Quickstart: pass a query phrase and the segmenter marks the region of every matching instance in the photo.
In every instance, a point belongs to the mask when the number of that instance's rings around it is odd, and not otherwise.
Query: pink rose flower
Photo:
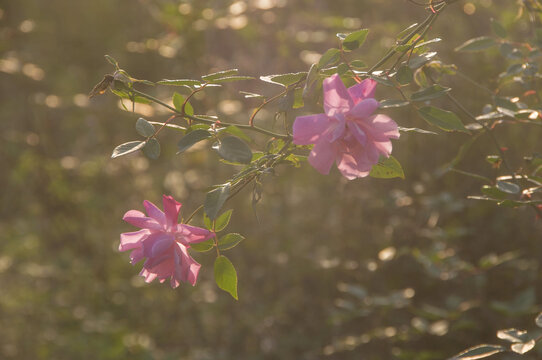
[[[175,288],[182,282],[188,282],[194,286],[201,266],[189,255],[188,250],[191,244],[202,242],[213,237],[213,233],[205,229],[184,224],[179,224],[177,220],[182,206],[170,196],[163,195],[164,212],[146,199],[143,204],[147,215],[137,210],[130,210],[124,215],[123,220],[142,229],[134,232],[122,233],[120,239],[119,251],[131,251],[130,255],[131,263],[135,264],[144,258],[147,258],[140,273],[148,283],[157,278],[161,283],[169,278],[171,286]]]
[[[293,126],[293,143],[299,145],[315,144],[307,160],[319,173],[328,174],[334,161],[343,176],[350,180],[368,175],[373,165],[378,163],[380,154],[389,157],[392,150],[392,144],[390,140],[399,138],[398,126],[390,117],[381,114],[371,115],[379,106],[379,102],[374,99],[374,94],[376,83],[373,79],[367,79],[347,89],[337,74],[323,80],[324,102],[325,113],[305,116],[300,116],[295,119]]]

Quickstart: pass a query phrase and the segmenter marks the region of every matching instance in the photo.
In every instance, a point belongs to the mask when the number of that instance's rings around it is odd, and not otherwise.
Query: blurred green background
[[[327,48],[338,45],[334,34],[366,27],[371,30],[367,43],[353,55],[371,65],[380,58],[402,29],[425,18],[426,10],[407,1],[337,0],[166,1],[162,0],[18,1],[0,2],[0,255],[0,359],[297,359],[445,359],[474,344],[494,342],[496,330],[509,327],[530,328],[542,294],[540,263],[542,253],[541,226],[531,209],[509,209],[470,200],[465,196],[479,193],[481,182],[452,173],[437,177],[437,169],[454,157],[467,135],[453,134],[435,136],[409,133],[394,142],[394,154],[405,168],[406,180],[363,179],[347,182],[335,169],[330,176],[321,176],[305,163],[300,169],[284,168],[264,181],[263,199],[253,212],[249,190],[226,206],[235,208],[230,230],[243,233],[248,239],[228,254],[239,272],[239,302],[214,285],[211,254],[193,254],[203,266],[196,288],[184,284],[176,290],[158,283],[145,284],[126,254],[117,252],[119,233],[134,230],[121,220],[125,210],[142,208],[143,198],[160,204],[161,194],[170,194],[183,203],[185,216],[203,202],[205,187],[224,181],[235,171],[209,151],[193,151],[181,157],[175,155],[178,132],[162,132],[162,156],[154,162],[139,154],[111,160],[111,150],[118,144],[139,138],[133,126],[139,116],[163,122],[168,116],[153,106],[137,106],[138,115],[125,111],[111,94],[89,100],[87,94],[112,68],[102,55],[111,54],[133,77],[155,81],[165,78],[195,78],[219,69],[238,68],[242,74],[255,76],[306,70]],[[447,9],[429,35],[445,40],[434,46],[443,62],[457,64],[463,72],[491,87],[506,64],[496,51],[485,54],[458,54],[451,50],[469,38],[490,33],[490,17],[496,18],[520,39],[527,34],[525,16],[515,21],[518,9],[514,1],[460,1]],[[253,80],[208,90],[193,101],[197,112],[213,113],[230,121],[246,122],[257,101],[242,98],[238,90],[276,94],[281,88]],[[541,152],[540,129],[509,127],[495,132],[515,164],[525,155]],[[495,172],[483,157],[496,153],[490,140],[481,138],[461,166],[494,177]],[[477,89],[459,79],[450,79],[457,97],[475,113],[489,100]],[[402,127],[428,127],[411,110],[387,111]],[[272,107],[256,118],[262,126],[273,127]],[[171,97],[171,88],[146,88],[161,99]],[[376,98],[397,96],[379,87]],[[542,356],[540,348],[529,356],[533,359]]]

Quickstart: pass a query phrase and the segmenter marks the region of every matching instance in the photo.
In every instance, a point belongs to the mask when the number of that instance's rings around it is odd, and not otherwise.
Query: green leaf
[[[220,238],[218,242],[218,247],[220,251],[228,250],[236,246],[242,241],[246,238],[245,237],[237,233],[229,233]]]
[[[178,149],[177,154],[179,154],[185,151],[189,148],[195,144],[212,136],[208,131],[200,129],[196,130],[193,130],[181,138],[177,145]]]
[[[355,69],[360,69],[367,68],[367,64],[360,60],[354,60],[350,62],[350,66]]]
[[[111,158],[115,158],[129,154],[141,149],[145,146],[145,142],[143,141],[132,141],[120,145],[115,148],[112,153]]]
[[[152,101],[146,98],[136,95],[135,95],[128,90],[126,89],[120,89],[122,90],[116,89],[111,89],[112,92],[116,95],[122,99],[126,99],[135,102],[135,103],[150,104],[152,103]]]
[[[224,128],[223,132],[230,133],[228,134],[234,135],[248,142],[252,142],[252,139],[244,132],[241,129],[234,125],[227,126],[229,127]]]
[[[219,288],[229,293],[234,299],[238,300],[237,287],[237,274],[235,269],[233,265],[229,259],[222,255],[217,257],[214,264],[214,274],[216,283]]]
[[[464,126],[460,119],[453,112],[447,111],[431,106],[427,106],[419,109],[418,111],[424,120],[430,124],[438,127],[446,131],[462,131],[468,133],[468,130]]]
[[[396,80],[402,85],[406,85],[410,83],[413,79],[413,73],[409,66],[405,65],[402,65],[398,70],[396,76]]]
[[[340,57],[340,50],[335,48],[331,48],[326,51],[320,58],[320,59],[318,63],[318,68],[321,69],[325,67],[333,65],[339,61]]]
[[[435,56],[438,54],[435,52],[428,52],[418,55],[412,56],[409,60],[407,65],[413,70],[418,68],[422,66],[428,62]]]
[[[202,76],[202,79],[207,82],[210,82],[214,80],[231,76],[238,74],[238,69],[229,69],[231,70],[226,70],[209,74],[207,75]]]
[[[416,45],[415,44],[415,49],[425,46],[430,45],[428,44],[436,43],[442,41],[442,39],[440,38],[435,38],[433,39],[421,42]]]
[[[236,75],[234,76],[229,76],[220,78],[213,80],[208,81],[209,83],[218,84],[222,83],[239,81],[246,80],[250,80],[254,79],[254,77],[246,76],[242,76]]]
[[[215,232],[217,232],[221,231],[225,228],[226,228],[230,221],[233,210],[234,209],[230,209],[222,214],[216,219],[215,224]]]
[[[506,193],[495,187],[487,185],[485,185],[480,189],[483,194],[496,199],[502,200],[506,198]]]
[[[394,108],[401,107],[409,105],[410,102],[408,101],[393,99],[389,99],[381,101],[380,102],[380,106],[378,106],[382,109],[389,108]]]
[[[410,128],[398,127],[398,130],[402,132],[415,132],[423,134],[439,135],[437,133],[430,131],[418,128]]]
[[[493,165],[497,165],[501,163],[502,161],[501,157],[497,155],[490,155],[486,156],[486,161],[491,164]]]
[[[536,343],[534,339],[532,339],[529,341],[524,343],[520,343],[512,344],[510,349],[514,352],[522,355],[531,350],[535,347]]]
[[[185,79],[176,79],[174,80],[165,79],[161,80],[156,83],[163,85],[176,86],[189,86],[187,87],[199,86],[201,85],[201,81],[197,80]]]
[[[142,150],[145,155],[151,159],[155,160],[159,157],[161,150],[160,145],[157,139],[153,138],[150,138],[146,143]]]
[[[513,194],[518,194],[521,190],[521,188],[516,184],[504,181],[497,181],[496,187],[501,191],[506,193]]]
[[[369,175],[370,176],[376,178],[394,178],[398,177],[404,179],[404,173],[402,168],[399,162],[392,156],[388,157],[390,158],[385,158],[380,160],[377,164],[373,166]]]
[[[136,122],[136,131],[141,135],[145,137],[149,137],[155,134],[155,130],[154,126],[151,123],[146,120],[142,118],[139,118]]]
[[[344,49],[348,51],[354,50],[360,47],[365,41],[367,37],[369,30],[367,29],[363,29],[356,31],[349,34],[345,37],[342,44],[343,48]]]
[[[443,96],[447,92],[451,90],[451,88],[445,87],[443,87],[437,84],[435,84],[430,87],[416,92],[411,95],[411,101],[425,101],[437,98]]]
[[[394,83],[387,78],[388,77],[376,75],[377,71],[370,76],[370,78],[374,80],[378,83],[383,85],[391,87],[395,87]]]
[[[276,84],[286,87],[304,79],[307,75],[307,72],[300,72],[298,73],[291,73],[274,75],[260,76],[261,80],[269,83]]]
[[[104,55],[104,56],[108,62],[114,66],[118,69],[119,67],[118,62],[112,57],[108,55]]]
[[[498,353],[502,352],[506,350],[504,347],[497,345],[483,344],[468,349],[461,353],[453,357],[451,360],[475,360],[485,358]]]
[[[200,243],[190,244],[190,248],[196,251],[201,252],[205,252],[210,250],[214,247],[215,243],[214,244],[214,239],[210,239]]]
[[[493,38],[486,36],[474,38],[467,41],[461,45],[455,48],[454,51],[472,52],[485,50],[498,44]]]
[[[204,201],[204,211],[205,213],[211,221],[216,219],[218,213],[222,207],[229,196],[231,185],[230,183],[226,183],[208,192]]]
[[[423,88],[429,87],[429,82],[426,75],[424,67],[420,68],[418,68],[414,73],[414,82],[419,86]]]
[[[511,328],[510,329],[506,329],[500,330],[497,332],[497,337],[506,341],[517,343],[520,342],[524,342],[528,340],[527,337],[528,336],[527,332],[528,331]]]
[[[252,157],[252,152],[248,145],[240,139],[232,136],[222,138],[220,142],[214,145],[213,147],[223,159],[231,162],[245,164],[250,164]]]
[[[185,97],[180,94],[176,92],[175,92],[173,96],[173,104],[176,110],[180,112],[182,112],[183,105],[185,101]],[[192,106],[189,102],[186,102],[184,109],[184,113],[188,115],[194,115],[194,110]]]
[[[205,227],[210,230],[212,230],[212,222],[209,218],[205,212],[204,212],[203,216],[204,222]]]
[[[253,93],[244,91],[239,91],[240,94],[244,95],[245,98],[264,98],[264,96],[260,94]]]
[[[168,123],[152,121],[151,121],[148,123],[155,125],[162,126],[178,130],[178,131],[182,131],[183,133],[187,130],[186,128],[179,125]]]
[[[495,34],[501,38],[506,38],[507,36],[507,32],[505,28],[499,23],[493,19],[491,19],[491,23],[492,29]]]

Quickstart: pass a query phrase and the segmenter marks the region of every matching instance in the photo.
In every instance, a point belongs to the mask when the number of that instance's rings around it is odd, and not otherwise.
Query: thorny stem
[[[426,27],[428,24],[432,23],[444,8],[445,8],[446,4],[444,2],[438,9],[438,11],[433,12],[420,24],[413,29],[407,36],[397,43],[398,46],[405,45],[422,29]],[[386,53],[386,55],[368,70],[367,73],[369,75],[395,55],[395,49],[393,48]]]
[[[184,223],[188,224],[197,213],[203,209],[203,205],[200,205],[199,207],[195,209],[192,213],[187,219]]]
[[[473,79],[459,71],[460,70],[455,70],[457,75],[468,81],[479,88],[487,92],[492,95],[496,94],[493,91],[479,83],[473,80]]]
[[[249,125],[254,128],[254,119],[258,112],[264,108],[262,107],[264,107],[270,103],[278,99],[287,93],[287,89],[280,93],[268,99],[264,100],[264,102],[254,110],[252,114],[249,119]]]
[[[346,58],[344,52],[344,50],[342,45],[341,43],[340,52],[340,57],[343,62],[348,68],[352,73],[354,76],[354,78],[358,84],[359,83],[362,81],[351,66],[349,62]]]
[[[173,107],[156,98],[152,96],[134,89],[131,89],[134,93],[167,108],[175,113],[179,117],[183,117],[191,120],[196,122],[210,124],[210,125],[217,124],[217,122],[213,120],[205,119],[190,115],[186,114],[183,114]],[[223,122],[219,122],[219,126],[220,125],[224,127],[229,126],[235,126],[239,128],[253,131],[261,133],[270,136],[283,139],[289,139],[292,137],[289,135],[276,133],[259,127],[242,124],[229,123]]]
[[[255,179],[259,176],[258,171],[254,173],[250,174],[239,181],[234,185],[235,189],[233,191],[226,200],[226,202],[238,194],[238,193]],[[274,167],[276,163],[282,159],[290,153],[289,151],[286,151],[291,143],[292,139],[287,139],[282,147],[278,152],[279,156],[273,158],[268,160],[262,167],[267,168]],[[184,223],[188,224],[196,214],[202,210],[204,206],[200,205],[199,207],[194,210]]]
[[[274,101],[280,98],[285,95],[287,95],[291,88],[296,88],[301,82],[305,80],[305,78],[303,78],[292,84],[290,85],[284,90],[278,94],[268,99],[265,99],[262,104],[255,109],[249,119],[249,125],[254,128],[254,119],[258,112],[260,112],[265,106]]]
[[[482,126],[486,132],[491,138],[495,145],[507,170],[512,174],[514,173],[511,168],[508,164],[506,160],[504,151],[493,133],[489,127],[482,121],[480,121],[463,106],[454,96],[449,93],[446,93],[446,96],[462,111],[472,120]]]

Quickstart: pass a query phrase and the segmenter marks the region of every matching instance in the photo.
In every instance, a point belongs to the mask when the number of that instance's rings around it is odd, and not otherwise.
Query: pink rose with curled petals
[[[206,229],[178,223],[178,217],[182,206],[170,196],[163,195],[164,212],[146,199],[143,204],[147,215],[137,210],[130,210],[124,215],[123,220],[142,229],[134,232],[122,233],[120,237],[119,251],[131,251],[130,258],[133,265],[146,257],[141,274],[147,283],[157,279],[162,282],[169,278],[171,286],[175,288],[182,282],[188,282],[194,286],[201,266],[189,255],[188,250],[191,244],[199,243],[211,238],[215,235]]]
[[[299,145],[315,144],[309,155],[308,161],[317,171],[323,174],[328,174],[334,161],[343,176],[350,180],[368,175],[373,165],[378,163],[380,154],[389,157],[392,150],[392,144],[390,140],[399,138],[398,126],[390,117],[380,114],[372,115],[379,106],[379,102],[374,99],[374,94],[376,83],[373,79],[367,79],[347,89],[338,75],[336,74],[323,81],[324,101],[324,107],[325,113],[305,116],[300,116],[295,119],[293,126],[293,143]]]

